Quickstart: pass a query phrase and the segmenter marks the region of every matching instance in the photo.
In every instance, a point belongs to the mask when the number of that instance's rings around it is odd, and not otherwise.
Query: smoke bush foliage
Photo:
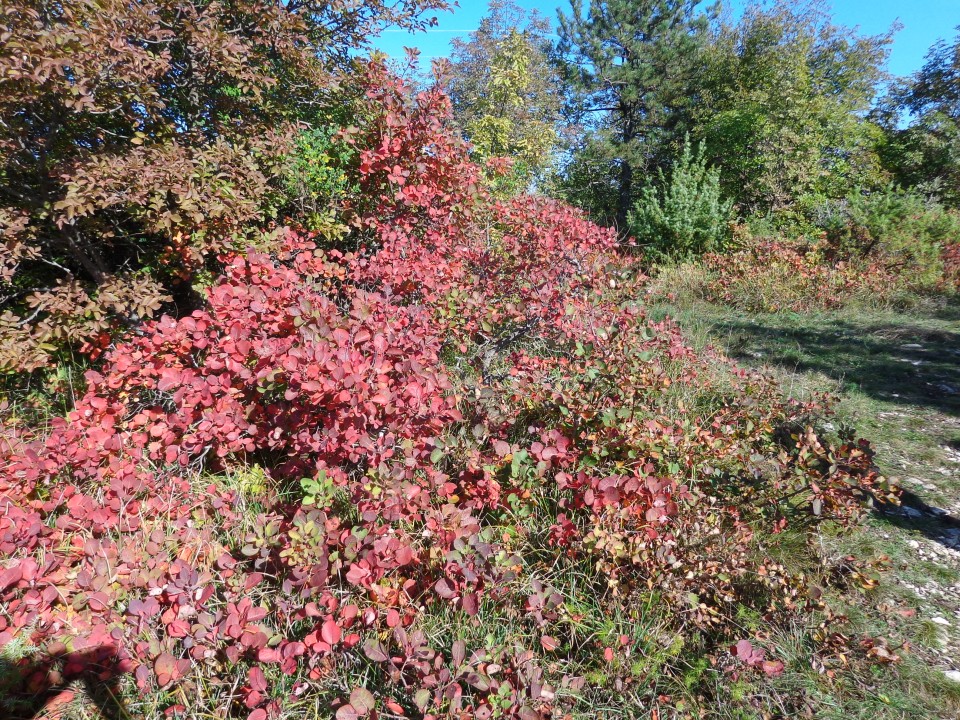
[[[17,0],[4,3],[0,18],[0,260],[0,373],[23,376],[51,366],[58,352],[100,353],[120,329],[153,316],[172,299],[181,310],[195,300],[188,286],[194,275],[243,236],[271,228],[284,212],[307,213],[311,226],[314,196],[285,181],[289,153],[302,154],[320,139],[300,134],[304,127],[326,124],[356,94],[354,58],[383,27],[424,28],[436,22],[426,12],[448,8],[444,2],[394,2],[238,0],[226,3],[185,0],[92,3],[72,0],[49,4]]]
[[[720,249],[728,238],[733,203],[721,196],[719,169],[708,167],[702,143],[694,152],[688,139],[667,180],[662,170],[658,171],[659,187],[648,183],[629,216],[629,232],[655,255],[677,259],[698,255]]]
[[[184,698],[166,714],[198,710],[251,720],[276,720],[302,702],[330,708],[339,720],[380,717],[545,719],[578,712],[587,678],[557,660],[556,650],[634,682],[630,648],[644,640],[636,628],[603,643],[570,631],[566,611],[598,596],[609,614],[637,621],[637,597],[654,595],[678,631],[717,639],[709,649],[722,663],[742,605],[773,623],[822,607],[810,580],[770,558],[754,538],[786,528],[855,521],[867,494],[887,493],[867,443],[846,432],[828,438],[808,420],[825,411],[821,402],[784,401],[771,382],[690,347],[674,323],[651,321],[634,302],[644,281],[616,251],[617,237],[563,204],[531,196],[492,198],[463,141],[450,129],[451,102],[435,85],[417,94],[377,61],[364,69],[363,123],[343,133],[360,163],[345,167],[355,248],[329,247],[311,233],[286,232],[273,250],[223,251],[224,272],[207,291],[205,304],[190,314],[147,321],[110,344],[71,412],[38,429],[11,418],[0,430],[0,648],[26,639],[41,650],[24,684],[28,693],[52,674],[69,650],[61,676],[131,674],[139,692],[161,704]],[[585,589],[544,578],[546,566],[593,576]],[[784,669],[751,650],[745,667],[772,676]],[[431,632],[436,617],[452,617],[461,637]],[[469,628],[512,626],[506,639],[480,637]]]

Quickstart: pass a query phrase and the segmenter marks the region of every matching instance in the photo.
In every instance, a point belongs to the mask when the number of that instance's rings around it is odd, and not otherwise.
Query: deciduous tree
[[[913,76],[896,83],[878,109],[877,116],[887,130],[888,139],[881,151],[885,166],[903,186],[915,186],[955,207],[960,206],[960,27],[952,43],[940,41],[931,48],[922,69]],[[909,115],[910,123],[904,123],[905,115]]]
[[[892,38],[892,32],[869,37],[833,23],[822,1],[799,4],[781,2],[771,7],[751,4],[737,23],[725,17],[716,23],[702,58],[702,69],[693,92],[699,99],[693,123],[694,136],[705,140],[712,160],[721,167],[724,187],[749,212],[780,211],[792,206],[802,195],[813,193],[841,196],[853,186],[878,181],[879,162],[874,150],[879,134],[877,127],[863,118],[874,98]]]
[[[205,251],[218,248],[245,223],[262,224],[282,205],[275,191],[283,157],[301,123],[322,122],[342,90],[341,80],[356,50],[387,23],[415,29],[430,23],[423,11],[447,6],[446,0],[319,0],[210,2],[198,0],[83,1],[10,0],[0,12],[0,164],[0,344],[6,348],[0,367],[29,369],[43,363],[46,350],[65,340],[93,340],[112,324],[108,317],[134,319],[157,308],[164,295],[163,272],[176,275]]]
[[[549,23],[534,11],[528,14],[509,0],[494,0],[488,15],[467,41],[453,40],[450,88],[455,117],[474,147],[477,158],[483,160],[498,157],[508,157],[514,160],[513,180],[521,187],[538,177],[549,163],[558,138],[557,130],[562,90],[558,73],[549,60]]]

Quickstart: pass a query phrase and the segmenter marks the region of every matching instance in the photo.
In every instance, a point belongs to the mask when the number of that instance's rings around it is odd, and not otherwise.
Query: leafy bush
[[[395,3],[330,0],[302,7],[261,0],[214,3],[190,0],[150,0],[94,6],[82,0],[65,0],[45,9],[30,0],[10,0],[0,18],[0,188],[0,345],[5,349],[0,368],[7,369],[19,354],[25,361],[12,369],[30,372],[60,353],[102,347],[101,336],[152,314],[175,290],[180,308],[190,304],[189,283],[177,284],[249,231],[271,226],[288,153],[304,124],[321,123],[332,110],[350,100],[354,53],[386,26],[420,29],[433,23],[424,12],[449,7],[444,0],[413,0]]]
[[[960,243],[954,243],[945,247],[943,252],[944,272],[944,276],[942,286],[955,292],[960,293]]]
[[[707,277],[703,278],[698,291],[711,298],[753,312],[801,311],[813,309],[833,309],[849,305],[876,307],[903,307],[943,301],[943,292],[952,293],[956,287],[955,249],[960,241],[960,215],[908,191],[889,188],[884,191],[853,193],[845,199],[811,201],[808,209],[794,217],[792,230],[777,229],[768,219],[753,223],[753,230],[743,234],[734,253],[706,255],[704,264]]]
[[[646,643],[637,598],[663,609],[670,632],[690,641],[761,678],[781,673],[783,665],[747,641],[730,660],[729,640],[744,640],[737,608],[746,608],[773,624],[821,606],[811,579],[773,561],[756,535],[857,519],[865,496],[886,492],[867,443],[846,432],[830,438],[815,427],[825,405],[783,401],[770,380],[744,372],[714,353],[695,354],[674,324],[651,322],[633,302],[642,281],[615,252],[617,238],[570,208],[541,198],[491,199],[448,122],[449,102],[435,87],[413,96],[404,83],[373,63],[367,70],[367,123],[352,134],[358,150],[355,251],[319,248],[311,237],[289,232],[274,249],[224,254],[225,272],[208,290],[204,307],[186,316],[147,321],[111,347],[72,411],[39,430],[11,420],[0,429],[0,645],[25,639],[42,651],[24,661],[26,692],[58,676],[132,674],[141,695],[159,698],[152,714],[177,713],[189,697],[235,716],[264,720],[305,701],[333,710],[340,720],[383,715],[530,718],[593,710],[590,686],[606,692],[603,677],[646,693],[631,658]]]
[[[708,298],[751,312],[808,311],[816,309],[834,309],[850,305],[860,305],[868,307],[895,307],[912,305],[923,301],[917,293],[924,288],[915,285],[911,276],[903,273],[899,268],[878,259],[835,259],[831,246],[824,242],[780,237],[753,239],[732,253],[706,255],[705,263],[708,274],[703,291]]]
[[[659,188],[649,185],[643,188],[641,195],[629,216],[629,231],[652,255],[676,259],[685,258],[721,249],[729,235],[728,225],[731,219],[732,201],[722,199],[718,169],[708,167],[702,144],[694,153],[688,140],[672,169],[669,180],[659,171]]]
[[[356,191],[356,187],[352,186],[347,170],[354,163],[356,151],[340,134],[336,126],[303,130],[296,137],[284,168],[282,196],[288,212],[306,229],[328,237],[334,237],[344,234],[347,230],[337,212]]]

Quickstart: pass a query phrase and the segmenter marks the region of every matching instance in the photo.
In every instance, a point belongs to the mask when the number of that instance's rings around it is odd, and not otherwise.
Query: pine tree
[[[645,185],[633,210],[628,216],[631,234],[654,256],[683,259],[720,249],[729,234],[729,223],[732,213],[732,201],[723,199],[720,186],[719,170],[708,166],[703,144],[693,149],[688,139],[668,178],[662,170],[658,170],[658,183]]]
[[[624,229],[635,197],[638,173],[647,173],[661,164],[670,144],[680,136],[684,110],[692,100],[687,91],[696,62],[700,40],[705,34],[709,18],[696,10],[697,0],[591,0],[586,11],[581,0],[571,0],[571,15],[559,14],[560,54],[565,59],[568,79],[579,94],[580,106],[576,112],[584,117],[587,125],[598,129],[590,153],[607,157],[616,173],[615,194],[605,209],[619,228]]]

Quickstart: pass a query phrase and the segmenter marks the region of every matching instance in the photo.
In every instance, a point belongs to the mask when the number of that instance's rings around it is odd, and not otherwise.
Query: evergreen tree
[[[662,170],[658,170],[658,184],[645,184],[629,218],[630,233],[654,256],[682,259],[720,249],[729,236],[729,225],[732,215],[732,202],[722,197],[718,169],[708,167],[703,144],[693,150],[688,139],[668,178]]]
[[[625,230],[628,213],[635,200],[638,176],[662,165],[671,144],[680,135],[683,117],[693,99],[689,92],[691,76],[695,70],[699,44],[707,29],[708,17],[696,10],[697,0],[592,0],[585,11],[582,0],[571,0],[570,14],[559,13],[559,54],[564,60],[567,77],[577,95],[577,106],[571,110],[586,126],[596,130],[582,151],[593,162],[604,162],[615,175],[612,197],[600,199],[591,210]]]

